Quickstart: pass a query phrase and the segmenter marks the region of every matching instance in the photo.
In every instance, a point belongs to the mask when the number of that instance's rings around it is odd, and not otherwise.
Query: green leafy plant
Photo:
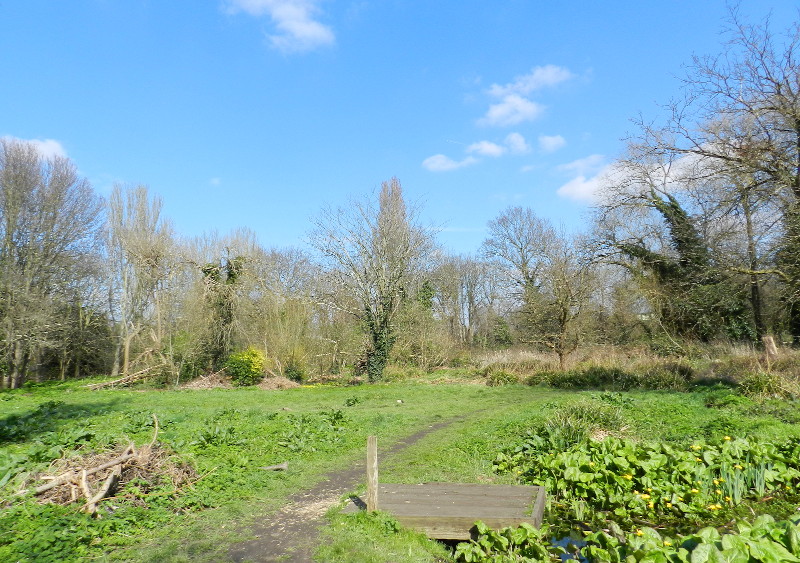
[[[548,539],[548,527],[544,525],[538,529],[525,523],[515,528],[509,527],[498,530],[493,530],[480,521],[475,524],[478,538],[469,542],[462,542],[457,545],[454,555],[457,562],[472,563],[494,562],[498,563],[560,561],[560,555],[566,552],[563,548],[551,545]]]
[[[489,386],[499,386],[519,383],[519,379],[515,374],[499,369],[493,369],[488,371],[486,383]]]
[[[500,453],[494,461],[497,471],[516,473],[524,483],[544,486],[551,498],[555,518],[581,521],[586,507],[580,504],[581,514],[577,513],[575,500],[585,500],[596,523],[616,522],[629,526],[636,520],[656,521],[675,526],[691,523],[724,521],[734,507],[746,500],[757,501],[769,495],[793,494],[800,481],[800,439],[792,439],[780,444],[726,436],[720,440],[708,443],[696,442],[684,448],[674,447],[665,443],[637,443],[612,437],[601,440],[583,440],[561,450],[554,447],[551,437],[531,434],[514,450]]]

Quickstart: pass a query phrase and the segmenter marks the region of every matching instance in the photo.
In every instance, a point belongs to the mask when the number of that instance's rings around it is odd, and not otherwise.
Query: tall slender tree
[[[376,203],[372,201],[354,202],[349,208],[325,209],[315,222],[316,228],[312,234],[311,243],[324,257],[329,267],[332,281],[342,292],[331,293],[329,297],[339,295],[340,299],[332,301],[333,305],[347,310],[362,322],[367,340],[365,351],[365,367],[370,381],[380,380],[396,338],[396,318],[402,302],[417,284],[433,245],[430,231],[419,224],[415,211],[407,209],[399,179],[394,178],[382,184]],[[350,296],[352,301],[341,300],[342,295]]]

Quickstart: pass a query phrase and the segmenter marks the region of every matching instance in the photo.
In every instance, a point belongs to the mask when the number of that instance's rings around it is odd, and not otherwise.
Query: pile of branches
[[[170,481],[172,486],[171,493],[177,492],[180,488],[197,480],[197,474],[191,466],[173,461],[170,453],[156,442],[158,423],[155,417],[155,434],[151,442],[138,448],[131,444],[120,450],[56,460],[49,473],[34,478],[33,482],[42,481],[46,483],[19,491],[19,495],[32,493],[40,502],[64,505],[84,501],[83,511],[99,518],[98,505],[105,499],[109,499],[118,491],[123,491],[127,483],[135,481],[138,488],[137,495],[129,500],[144,505],[148,493]]]

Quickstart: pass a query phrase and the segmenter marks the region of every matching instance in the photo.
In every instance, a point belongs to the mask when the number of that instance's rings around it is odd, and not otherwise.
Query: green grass
[[[798,434],[793,406],[783,401],[764,403],[746,401],[709,409],[704,393],[635,392],[623,394],[565,391],[523,386],[437,385],[403,380],[397,383],[351,387],[315,386],[282,391],[266,391],[253,388],[199,391],[119,390],[88,391],[85,382],[35,386],[0,393],[0,477],[11,474],[0,495],[8,501],[27,472],[44,470],[54,457],[149,442],[153,434],[152,414],[160,423],[159,440],[196,469],[201,479],[175,493],[148,498],[146,511],[117,498],[107,502],[119,508],[96,521],[70,507],[40,506],[30,499],[16,499],[0,513],[0,560],[60,561],[95,559],[137,561],[226,561],[228,545],[248,537],[251,524],[278,509],[289,495],[315,484],[329,471],[347,467],[362,457],[367,434],[378,434],[381,448],[437,422],[462,417],[447,428],[427,436],[392,459],[381,460],[381,479],[390,482],[446,481],[511,483],[514,476],[494,474],[491,464],[499,451],[515,445],[528,429],[547,420],[560,406],[580,399],[619,404],[624,422],[620,433],[634,439],[643,437],[679,442],[720,432],[728,434],[753,432],[776,439]],[[343,515],[334,510],[317,558],[323,561],[446,561],[449,553],[440,544],[396,527],[386,515]],[[291,465],[288,472],[267,472],[257,468],[285,461]]]

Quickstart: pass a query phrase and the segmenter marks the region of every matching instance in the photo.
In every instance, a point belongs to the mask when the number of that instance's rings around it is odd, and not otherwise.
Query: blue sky
[[[460,0],[1,0],[0,5],[0,136],[39,141],[44,150],[68,155],[103,196],[115,182],[147,185],[164,199],[165,211],[182,235],[250,227],[266,247],[304,246],[313,218],[325,204],[339,206],[374,193],[382,181],[398,176],[409,201],[419,204],[424,223],[443,229],[438,238],[451,253],[476,253],[485,235],[486,222],[511,205],[526,206],[566,228],[580,228],[586,215],[595,176],[621,152],[633,117],[659,118],[659,105],[678,93],[683,67],[693,55],[721,53],[727,9],[724,0],[620,1]],[[774,30],[781,31],[798,16],[795,0],[748,1],[741,5],[743,19],[755,23],[771,13]]]

